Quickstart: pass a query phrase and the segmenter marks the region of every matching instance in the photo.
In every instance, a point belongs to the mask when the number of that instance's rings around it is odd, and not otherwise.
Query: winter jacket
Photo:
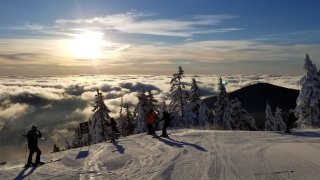
[[[38,138],[41,138],[42,135],[40,131],[36,130],[30,130],[27,135],[28,145],[29,148],[34,148],[38,147]]]
[[[113,118],[110,123],[111,127],[113,132],[118,133],[119,133],[119,130],[117,128],[117,124],[115,120]]]
[[[163,114],[163,116],[161,120],[164,120],[164,124],[169,124],[171,120],[170,113],[169,113],[165,111]]]
[[[149,112],[146,117],[146,123],[149,124],[153,124],[155,121],[155,116],[156,116],[154,112]]]

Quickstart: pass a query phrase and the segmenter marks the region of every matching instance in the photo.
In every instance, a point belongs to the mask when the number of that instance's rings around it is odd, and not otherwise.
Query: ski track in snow
[[[51,163],[35,168],[30,168],[23,171],[23,160],[14,162],[8,162],[7,164],[0,166],[0,179],[65,179],[69,180],[76,179],[86,180],[97,179],[120,179],[127,180],[138,179],[142,180],[155,179],[174,180],[178,179],[189,180],[209,180],[214,179],[241,180],[292,179],[297,180],[302,179],[315,180],[319,179],[320,163],[320,137],[314,137],[286,135],[275,132],[271,132],[223,131],[218,131],[190,130],[187,129],[183,130],[173,130],[168,132],[171,133],[170,138],[162,138],[141,134],[122,138],[115,144],[105,142],[88,147],[78,148],[47,155],[43,155],[42,159],[47,161],[51,159],[56,159],[61,158],[61,161]]]

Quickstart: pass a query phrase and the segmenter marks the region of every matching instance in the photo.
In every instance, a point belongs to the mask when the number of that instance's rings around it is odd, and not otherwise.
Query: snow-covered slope
[[[160,138],[154,138],[148,135],[140,134],[121,139],[117,144],[112,144],[107,142],[86,147],[61,152],[43,156],[41,160],[46,160],[62,158],[61,161],[51,163],[35,168],[30,168],[23,171],[23,161],[9,162],[7,164],[0,166],[0,179],[69,179],[144,179],[181,179],[185,180],[190,179],[242,179],[246,180],[251,179],[303,179],[314,180],[319,179],[320,165],[320,131],[306,132],[302,132],[299,137],[294,134],[288,135],[272,132],[219,131],[183,130],[168,131],[172,134],[170,139]]]

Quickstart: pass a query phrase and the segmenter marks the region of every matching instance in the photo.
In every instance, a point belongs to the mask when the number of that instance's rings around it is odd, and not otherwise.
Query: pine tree
[[[277,127],[276,128],[277,131],[285,131],[286,129],[286,125],[282,117],[282,110],[278,107],[276,108],[275,117],[275,123]]]
[[[232,120],[231,113],[232,113],[230,108],[229,108],[225,110],[223,114],[223,128],[227,130],[233,129],[232,128],[231,123],[232,125]]]
[[[311,126],[320,126],[319,118],[320,114],[319,109],[320,91],[319,78],[316,66],[312,62],[310,59],[308,54],[306,54],[304,69],[305,69],[305,73],[304,75],[299,82],[300,86],[301,86],[300,93],[297,99],[297,106],[295,110],[296,117],[298,117],[298,121],[297,121],[300,127]]]
[[[52,153],[59,152],[60,150],[59,146],[56,144],[53,145],[53,149]]]
[[[192,102],[194,104],[198,103],[198,102],[200,99],[200,90],[198,86],[197,82],[195,78],[192,78],[191,88],[190,93],[190,102]]]
[[[148,98],[146,95],[144,90],[138,95],[138,99],[139,101],[136,106],[134,112],[136,121],[135,122],[134,134],[142,133],[147,131],[147,127],[145,122],[145,118],[150,108],[148,104]]]
[[[206,129],[210,128],[209,127],[209,111],[205,103],[202,100],[198,103],[200,104],[199,113],[198,120],[199,118],[199,127]]]
[[[154,110],[155,111],[159,110],[158,109],[158,100],[155,99],[154,95],[153,95],[151,90],[146,91],[148,92],[147,97],[147,101],[149,108]]]
[[[156,100],[151,90],[146,91],[148,92],[147,95],[147,101],[149,108],[150,109],[152,109],[157,115],[159,112],[158,100]],[[155,125],[155,130],[159,130],[159,123],[158,118],[156,118]]]
[[[200,90],[197,84],[197,82],[195,78],[192,78],[192,82],[190,92],[189,103],[188,103],[191,108],[193,115],[192,113],[193,120],[193,124],[194,126],[198,126],[202,128],[207,128],[209,127],[208,112],[208,108],[207,108],[205,103],[200,99]]]
[[[241,103],[236,97],[234,100],[233,98],[230,102],[232,106],[232,125],[232,129],[247,130],[254,130],[256,129],[255,122],[254,118],[251,116],[249,114],[241,105]]]
[[[81,147],[83,143],[82,142],[82,135],[80,131],[80,130],[79,126],[78,128],[76,128],[74,132],[74,136],[72,141],[71,146],[73,148]]]
[[[124,105],[125,111],[122,117],[121,122],[122,135],[125,136],[132,135],[134,132],[134,119],[133,115],[130,110],[129,104],[126,104]]]
[[[101,92],[97,88],[97,93],[95,96],[95,102],[93,111],[94,113],[89,121],[89,130],[91,137],[91,142],[94,143],[98,143],[104,141],[105,141],[110,138],[111,130],[112,132],[111,128],[107,126],[108,121],[110,120],[110,116],[109,115],[110,111],[106,105],[105,105],[103,96]]]
[[[189,104],[190,107],[193,113],[193,126],[199,126],[199,116],[200,104],[199,106],[200,101],[200,97],[199,88],[197,84],[197,82],[195,78],[192,78],[192,82],[190,91]]]
[[[190,126],[189,122],[185,119],[185,111],[189,110],[186,107],[188,97],[188,93],[185,89],[185,84],[182,80],[184,73],[184,72],[181,66],[179,66],[178,71],[177,73],[173,74],[173,76],[170,82],[171,86],[170,93],[171,91],[171,101],[169,105],[169,108],[173,115],[174,116],[173,125],[179,127],[186,127]]]
[[[276,131],[277,127],[277,125],[275,123],[275,119],[272,113],[271,107],[270,106],[268,102],[267,101],[266,110],[266,114],[265,129],[267,131]]]
[[[228,95],[226,91],[224,83],[221,77],[219,79],[218,87],[219,93],[217,97],[217,100],[215,104],[215,112],[214,123],[220,128],[227,129],[231,129],[232,120],[231,116],[232,112],[232,106],[229,100]]]
[[[223,108],[227,107],[229,105],[229,101],[228,94],[226,90],[224,82],[220,76],[219,80],[218,89],[219,93],[218,100],[219,105]]]
[[[65,149],[71,149],[71,145],[67,139],[65,141]]]

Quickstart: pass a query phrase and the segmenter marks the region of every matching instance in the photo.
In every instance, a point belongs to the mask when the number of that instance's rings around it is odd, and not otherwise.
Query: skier
[[[114,143],[117,141],[115,140],[119,137],[117,137],[120,133],[117,127],[117,124],[115,120],[113,119],[115,118],[111,118],[110,121],[109,125],[111,126],[111,132],[109,134],[110,139],[111,137],[111,142]]]
[[[169,125],[171,120],[170,113],[168,111],[164,111],[163,113],[163,117],[159,120],[161,121],[164,120],[164,122],[162,130],[162,134],[159,136],[164,137],[169,137],[166,130]]]
[[[44,162],[41,162],[40,159],[41,152],[38,146],[38,138],[41,138],[42,135],[40,131],[38,130],[36,125],[34,125],[29,131],[26,136],[28,141],[29,154],[27,164],[26,163],[25,167],[35,166],[44,164]],[[36,159],[35,163],[32,163],[32,157],[34,153],[35,152],[37,153],[36,158]]]
[[[118,130],[116,126],[117,124],[114,119],[115,118],[110,118],[110,122],[106,121],[105,121],[107,128],[107,135],[109,136],[110,140],[111,143],[117,142],[116,141],[115,131],[119,131]]]
[[[117,124],[115,120],[113,119],[115,118],[111,118],[110,120],[110,124],[113,132],[117,134],[119,133],[119,130],[117,128]]]
[[[295,116],[294,111],[290,109],[289,112],[289,113],[286,123],[285,121],[286,125],[286,128],[285,133],[289,133],[291,132],[290,129],[294,127],[295,123],[297,120],[297,118]]]
[[[155,121],[156,115],[152,109],[150,109],[146,116],[146,118],[145,118],[148,130],[148,133],[146,134],[154,135],[156,134],[154,129],[153,126],[153,125]]]

